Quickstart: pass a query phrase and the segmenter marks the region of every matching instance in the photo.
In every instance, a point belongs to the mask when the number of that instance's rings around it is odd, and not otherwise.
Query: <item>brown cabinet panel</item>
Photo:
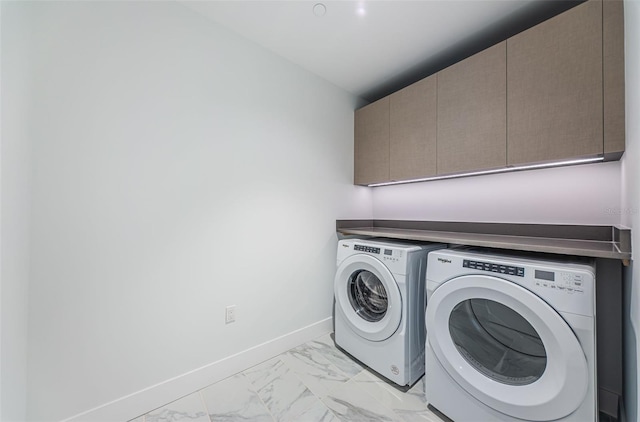
[[[590,0],[507,40],[507,119],[508,141],[507,148],[508,164],[513,165],[595,156],[603,153],[602,1]]]
[[[389,181],[389,97],[384,98],[355,111],[354,158],[354,184],[364,185]]]
[[[622,0],[603,0],[603,67],[604,89],[604,149],[605,159],[619,159],[625,149],[625,76],[624,53],[624,4]]]
[[[506,167],[506,42],[502,42],[443,70],[437,74],[437,174],[447,174]]]
[[[390,95],[390,177],[392,181],[413,179],[432,176],[436,174],[436,75],[424,79]]]
[[[588,0],[567,11],[391,95],[355,111],[354,183],[363,185],[444,175],[571,159],[604,156],[605,160],[618,160],[625,150],[624,0]]]

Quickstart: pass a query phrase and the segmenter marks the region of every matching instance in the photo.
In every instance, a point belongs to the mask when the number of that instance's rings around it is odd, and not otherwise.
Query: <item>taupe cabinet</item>
[[[624,152],[624,55],[623,2],[619,0],[589,0],[569,10],[357,111],[355,115],[355,183],[363,185],[485,170],[581,158],[602,157],[606,160],[618,160]]]
[[[437,126],[437,171],[440,175],[498,168],[506,166],[506,93],[507,89],[506,78],[506,41],[494,46],[449,67],[438,73]]]
[[[618,160],[625,151],[625,103],[624,40],[624,21],[623,0],[604,0],[603,5],[603,67],[604,111],[604,152],[605,160]]]
[[[515,165],[564,159],[594,157],[603,153],[603,118],[602,55],[602,2],[589,1],[517,35],[507,40],[508,68],[507,72],[508,100],[508,165]]]
[[[404,180],[428,177],[436,174],[436,76],[431,76],[390,95],[390,181]]]
[[[391,95],[355,111],[355,184],[372,184],[397,180],[406,180],[436,175],[436,80],[434,76],[426,78]]]
[[[389,181],[389,97],[386,97],[355,111],[354,161],[354,183],[364,185]]]

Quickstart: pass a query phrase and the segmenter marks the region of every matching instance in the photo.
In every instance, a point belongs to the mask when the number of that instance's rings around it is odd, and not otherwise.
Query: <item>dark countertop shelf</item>
[[[336,220],[336,232],[346,236],[361,236],[445,243],[515,250],[626,260],[631,259],[631,230],[620,226],[543,225],[534,224],[443,222],[388,220]]]

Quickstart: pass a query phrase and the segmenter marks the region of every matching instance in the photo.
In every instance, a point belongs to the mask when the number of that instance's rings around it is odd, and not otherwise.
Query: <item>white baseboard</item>
[[[315,323],[238,353],[211,363],[202,367],[102,405],[61,421],[64,422],[121,422],[128,421],[177,399],[190,394],[216,382],[249,368],[308,341],[333,331],[332,318],[328,318]]]

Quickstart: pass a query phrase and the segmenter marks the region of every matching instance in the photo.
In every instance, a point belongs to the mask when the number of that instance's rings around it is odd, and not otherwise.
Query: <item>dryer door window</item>
[[[378,277],[370,271],[364,270],[360,270],[353,273],[350,278],[348,284],[349,298],[351,305],[356,313],[365,320],[371,322],[377,322],[383,319],[387,311],[388,305],[388,298],[386,289]]]
[[[463,301],[454,307],[449,317],[449,330],[455,346],[465,360],[478,371],[494,380],[507,385],[528,385],[539,379],[545,371],[547,359],[545,347],[538,333],[519,313],[500,303],[492,300],[475,298]]]

